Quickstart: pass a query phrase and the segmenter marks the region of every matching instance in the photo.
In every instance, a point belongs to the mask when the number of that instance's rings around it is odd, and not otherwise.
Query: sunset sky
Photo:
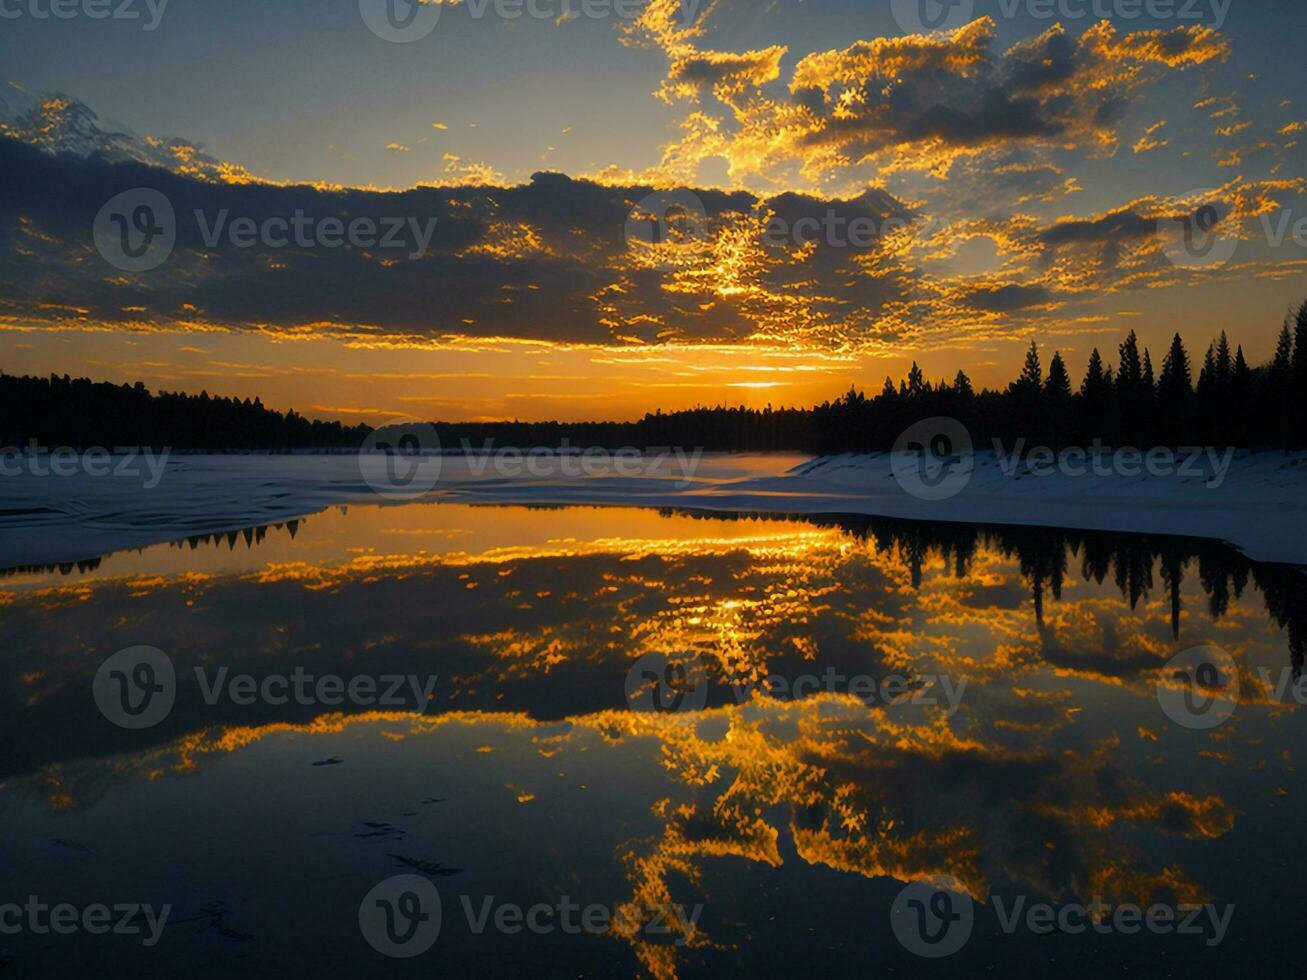
[[[401,413],[436,419],[626,418],[703,403],[803,405],[901,376],[914,359],[934,378],[966,369],[978,386],[1011,380],[1031,339],[1064,353],[1077,379],[1092,346],[1108,353],[1133,328],[1159,361],[1171,333],[1181,330],[1194,357],[1223,328],[1255,364],[1268,358],[1287,308],[1307,298],[1307,6],[1295,0],[1097,0],[1112,19],[1091,17],[1092,0],[923,0],[648,0],[633,18],[590,14],[628,8],[601,0],[532,0],[537,15],[503,18],[503,0],[435,0],[416,12],[425,36],[395,44],[368,28],[382,0],[177,1],[134,4],[139,19],[47,16],[48,0],[8,0],[0,35],[0,371],[83,375],[162,388],[251,396],[310,415],[376,423]],[[262,222],[300,212],[319,220],[332,216],[435,222],[428,249],[206,243],[203,228],[220,214]],[[160,191],[176,210],[176,247],[156,269],[127,272],[105,260],[92,229],[106,201],[142,186]],[[626,234],[633,207],[655,191],[703,205],[701,239],[651,246]],[[875,223],[872,241],[775,236],[768,226],[831,214]],[[1194,257],[1167,236],[1206,209],[1215,217],[1214,248]],[[920,23],[921,10],[946,18],[934,34]]]

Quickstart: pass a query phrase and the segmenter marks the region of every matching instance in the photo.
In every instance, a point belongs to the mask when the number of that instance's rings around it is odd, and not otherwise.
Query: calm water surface
[[[110,555],[78,567],[13,570],[0,579],[0,902],[145,903],[172,908],[157,945],[134,935],[0,933],[4,976],[1099,976],[1244,976],[1296,968],[1307,808],[1297,775],[1306,718],[1290,692],[1307,644],[1307,579],[1298,568],[1252,564],[1217,543],[1025,529],[988,529],[873,520],[734,518],[595,508],[536,509],[417,504],[332,510],[296,523]],[[203,678],[292,674],[319,676],[437,675],[431,697],[388,706],[206,699]],[[140,644],[162,649],[176,666],[176,703],[158,725],[133,731],[113,725],[92,699],[92,679],[107,656]],[[998,905],[1233,905],[1219,943],[1205,913],[1196,933],[1005,927]],[[1206,730],[1179,724],[1161,708],[1156,688],[1175,654],[1208,643],[1228,651],[1238,669],[1238,704],[1226,722]],[[376,952],[359,920],[365,895],[395,875],[417,875],[440,895],[439,935],[422,955],[394,959]],[[974,901],[970,938],[952,956],[924,960],[901,942],[891,920],[895,898],[912,881],[943,883]],[[627,672],[649,655],[684,667],[707,701],[676,711],[632,710]],[[615,926],[561,928],[562,908],[605,910]],[[495,925],[498,909],[538,905],[537,928]]]

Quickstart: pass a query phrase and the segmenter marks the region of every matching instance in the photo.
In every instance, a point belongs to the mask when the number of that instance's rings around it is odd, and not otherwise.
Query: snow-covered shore
[[[853,514],[954,522],[1030,525],[1194,536],[1227,541],[1257,560],[1307,564],[1307,453],[1241,453],[1232,459],[1222,481],[1211,480],[1211,469],[1165,476],[1052,472],[1042,476],[991,452],[979,452],[966,484],[946,499],[925,500],[904,490],[886,453],[812,458],[787,455],[708,454],[701,457],[628,457],[624,463],[580,467],[577,457],[537,457],[532,467],[473,456],[444,456],[434,486],[417,500],[466,503],[614,505],[776,513]],[[78,473],[62,477],[29,473],[0,476],[0,567],[78,561],[121,549],[305,517],[334,504],[388,504],[404,502],[376,492],[385,482],[385,457],[344,455],[242,456],[172,456],[158,484],[146,490],[148,480]]]

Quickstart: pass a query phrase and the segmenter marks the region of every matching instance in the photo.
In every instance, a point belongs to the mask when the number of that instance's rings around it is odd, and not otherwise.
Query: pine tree
[[[1307,447],[1307,300],[1297,310],[1295,321],[1294,346],[1291,365],[1292,375],[1290,398],[1296,426],[1296,446],[1300,448]]]
[[[1027,352],[1023,371],[1018,384],[1037,390],[1042,387],[1043,377],[1037,344],[1033,339]]]
[[[969,399],[974,397],[974,390],[971,382],[969,378],[963,370],[959,369],[955,378],[953,387],[958,396],[965,399]]]
[[[1276,350],[1268,374],[1268,407],[1272,413],[1270,427],[1274,442],[1287,450],[1292,440],[1293,431],[1296,427],[1290,413],[1292,408],[1293,344],[1287,317],[1277,342]]]
[[[1027,450],[1046,443],[1046,420],[1043,408],[1043,375],[1036,342],[1032,341],[1027,352],[1022,373],[1009,389],[1010,425],[1015,437],[1027,439]]]
[[[1078,438],[1088,445],[1095,437],[1111,443],[1115,437],[1110,421],[1110,409],[1112,386],[1110,372],[1105,371],[1099,350],[1095,347],[1090,355],[1085,376],[1080,389],[1080,418],[1078,428]]]
[[[908,378],[907,394],[913,398],[920,397],[927,389],[924,380],[923,373],[916,362],[914,361],[911,367]]]
[[[1254,403],[1254,383],[1253,376],[1240,345],[1237,349],[1232,373],[1230,398],[1233,404],[1242,407],[1238,419],[1232,428],[1234,445],[1248,447],[1254,440],[1254,428],[1250,423],[1251,415],[1250,410]]]
[[[1226,384],[1230,380],[1233,367],[1229,344],[1226,332],[1222,331],[1217,345],[1216,362],[1217,380],[1218,384]]]
[[[1132,330],[1119,348],[1120,359],[1117,371],[1117,383],[1118,389],[1127,394],[1139,383],[1142,375],[1142,369],[1135,332]]]
[[[1064,438],[1072,422],[1071,417],[1072,395],[1070,378],[1060,352],[1055,352],[1051,362],[1048,376],[1044,388],[1044,397],[1047,409],[1047,417],[1054,451],[1059,454],[1064,446]]]
[[[1120,359],[1116,379],[1116,393],[1121,422],[1121,437],[1136,447],[1141,444],[1150,420],[1151,404],[1151,389],[1145,394],[1143,365],[1135,332],[1131,331],[1126,340],[1119,346]]]
[[[1163,361],[1158,392],[1158,402],[1161,418],[1161,432],[1163,440],[1172,446],[1183,442],[1190,423],[1189,418],[1191,403],[1193,396],[1189,358],[1180,336],[1177,332]]]

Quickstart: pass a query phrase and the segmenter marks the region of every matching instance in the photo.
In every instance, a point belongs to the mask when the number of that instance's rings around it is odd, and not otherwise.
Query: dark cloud
[[[990,312],[1003,313],[1012,312],[1029,307],[1045,304],[1052,300],[1052,295],[1049,290],[1041,286],[1029,286],[1017,284],[1009,284],[1004,286],[976,289],[969,294],[968,301],[973,308]]]
[[[688,270],[642,259],[627,241],[627,222],[636,204],[655,192],[650,186],[613,186],[542,172],[514,188],[482,185],[419,187],[399,192],[200,179],[89,143],[90,155],[34,146],[0,136],[0,267],[1,313],[16,321],[34,323],[171,325],[179,322],[276,331],[311,325],[320,332],[376,339],[504,336],[574,343],[746,339],[778,316],[872,316],[894,292],[893,283],[855,272],[854,248],[835,249],[797,269],[782,259],[733,271],[742,289],[717,289],[715,237],[759,219],[766,206],[790,216],[837,214],[845,221],[870,217],[879,229],[887,217],[911,213],[883,191],[832,202],[788,193],[766,202],[747,192],[688,191],[703,209],[705,232]],[[176,215],[176,244],[169,259],[157,268],[136,274],[113,267],[96,249],[92,229],[98,211],[113,196],[140,187],[163,193]],[[249,229],[300,214],[316,220],[370,221],[380,234],[391,219],[404,221],[396,247],[277,246],[259,238],[239,248],[230,235],[238,219]],[[822,297],[804,314],[781,292],[794,288]],[[433,221],[427,249],[415,257],[423,230]],[[222,226],[219,241],[206,240],[206,233]]]

